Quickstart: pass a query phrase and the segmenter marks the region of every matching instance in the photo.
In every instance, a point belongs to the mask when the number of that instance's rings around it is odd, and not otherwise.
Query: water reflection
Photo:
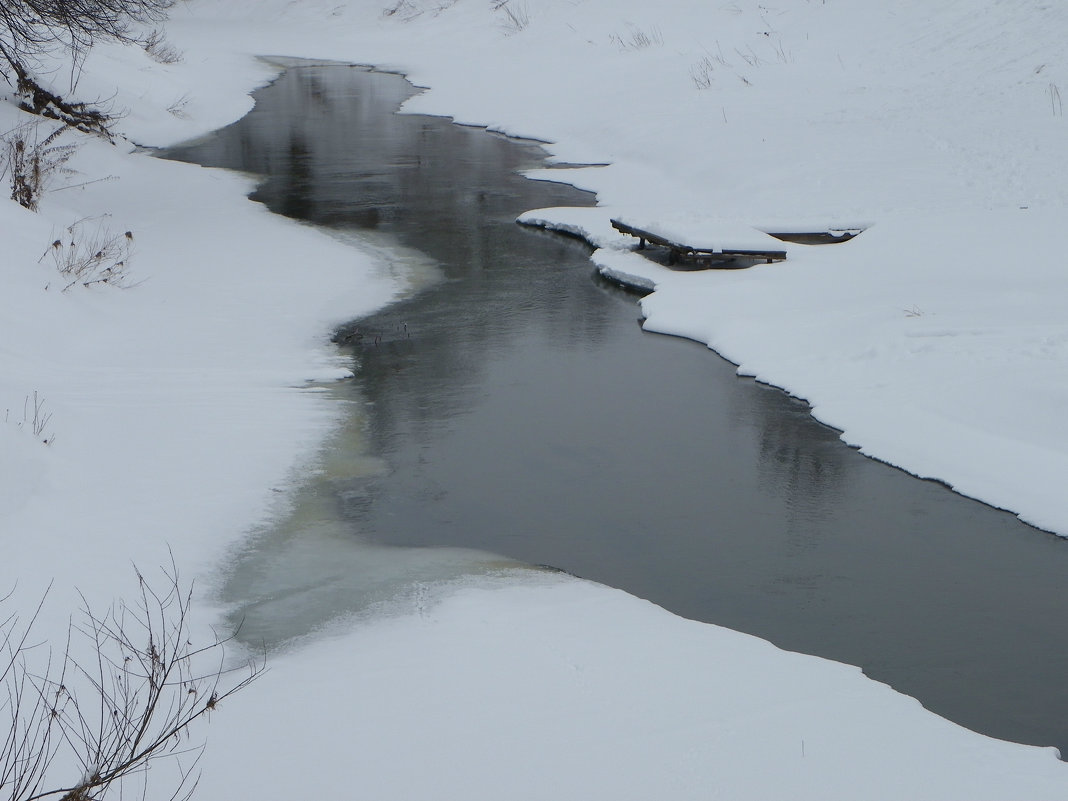
[[[785,494],[784,518],[791,530],[820,531],[822,525],[834,511],[837,500],[848,492],[845,486],[852,474],[845,468],[848,457],[835,431],[825,429],[822,436],[813,436],[813,424],[807,404],[783,397],[780,391],[766,387],[757,387],[762,390],[746,395],[747,408],[736,410],[735,420],[757,418],[758,484],[769,495]]]
[[[746,379],[697,344],[641,333],[635,299],[594,279],[583,246],[518,228],[513,217],[532,207],[590,203],[592,198],[565,187],[519,179],[514,171],[536,165],[540,151],[444,121],[390,113],[413,91],[401,78],[347,69],[299,69],[257,94],[258,106],[245,120],[177,156],[266,175],[255,198],[343,234],[408,246],[426,254],[424,290],[338,332],[357,365],[358,379],[335,389],[353,414],[291,519],[261,536],[238,562],[226,592],[277,637],[308,630],[427,576],[502,569],[500,554],[526,564],[548,564],[630,591],[683,615],[751,632],[786,647],[856,664],[949,718],[996,736],[1068,748],[1068,650],[1065,646],[1067,543],[1022,525],[1016,519],[864,458],[811,418],[806,406]]]

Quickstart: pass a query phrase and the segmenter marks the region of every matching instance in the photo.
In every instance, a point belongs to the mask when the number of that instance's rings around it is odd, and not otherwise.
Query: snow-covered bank
[[[1065,766],[1039,750],[1004,744],[965,731],[923,710],[918,703],[862,676],[856,668],[782,651],[759,639],[679,618],[624,593],[558,576],[535,574],[524,581],[502,580],[499,586],[424,588],[385,618],[312,644],[300,653],[278,658],[256,691],[235,699],[212,726],[202,797],[318,798],[343,793],[353,798],[590,799],[903,799],[1053,799],[1064,795]]]
[[[76,585],[91,599],[108,601],[132,581],[131,560],[144,567],[168,563],[167,545],[187,572],[208,572],[239,533],[270,512],[301,462],[310,458],[339,413],[308,382],[332,381],[350,374],[329,343],[330,325],[383,304],[397,289],[377,274],[374,259],[308,228],[276,218],[245,198],[252,184],[244,178],[131,153],[130,148],[86,140],[68,164],[77,173],[58,177],[36,215],[9,201],[0,205],[4,237],[5,290],[0,299],[3,331],[0,472],[3,487],[4,576],[32,596],[54,579],[50,608],[66,611],[77,606]],[[63,252],[81,253],[93,239],[133,237],[125,268],[127,288],[71,285],[52,262],[53,240],[77,242]],[[0,110],[5,131],[23,122],[24,115],[5,104]],[[41,432],[32,432],[36,397]]]
[[[967,2],[937,13],[919,2],[857,12],[797,2],[775,11],[753,4],[711,9],[699,3],[526,2],[510,17],[482,2],[401,3],[384,15],[383,2],[192,1],[176,7],[170,34],[184,61],[159,66],[140,53],[105,48],[92,56],[82,87],[131,109],[121,128],[143,145],[173,142],[232,120],[248,109],[247,91],[271,74],[254,54],[304,55],[402,67],[433,89],[408,105],[554,140],[558,159],[613,163],[567,174],[620,208],[639,203],[657,215],[686,204],[754,225],[875,222],[869,233],[839,250],[790,248],[790,263],[729,275],[649,273],[660,289],[645,305],[650,325],[710,341],[757,374],[816,400],[818,414],[834,425],[846,413],[860,432],[881,386],[913,377],[893,366],[933,352],[913,383],[952,404],[1001,391],[1005,370],[1048,343],[1052,375],[1064,364],[1052,309],[1063,288],[1056,269],[1016,270],[1024,306],[1041,296],[1040,339],[1018,339],[1026,314],[999,311],[993,261],[941,273],[950,255],[906,270],[885,270],[900,249],[972,244],[971,257],[1034,245],[1063,202],[1059,160],[1041,163],[1055,145],[1059,114],[1040,120],[1059,75],[1054,62],[1007,92],[1004,71],[1051,55],[1056,24],[1012,38],[1036,49],[986,65]],[[201,794],[209,799],[256,794],[271,797],[319,794],[647,797],[880,797],[1058,798],[1068,777],[1050,752],[995,742],[952,726],[847,668],[780,652],[744,636],[683,621],[606,588],[558,578],[418,597],[413,607],[339,626],[335,638],[274,659],[272,673],[218,713]],[[309,465],[339,411],[305,382],[341,374],[327,339],[332,324],[384,303],[395,290],[360,253],[245,202],[248,181],[90,143],[71,162],[86,179],[112,179],[48,194],[39,215],[4,206],[2,393],[8,424],[0,427],[5,573],[28,595],[54,577],[53,607],[65,610],[76,586],[93,598],[109,598],[131,585],[128,563],[165,563],[168,544],[189,572],[208,577],[226,549],[272,511],[293,472]],[[75,287],[63,294],[42,254],[71,221],[105,214],[110,230],[135,234],[130,290]],[[939,94],[935,57],[903,64],[897,52],[959,22],[955,47],[943,49],[959,81],[980,66],[982,97]],[[913,410],[887,440],[912,459],[934,440],[909,429],[922,417]],[[1057,478],[1056,454],[1040,429],[1050,418],[1031,414],[1015,445],[1035,445]],[[35,391],[47,403],[49,446],[39,442],[22,410]],[[1012,328],[974,339],[972,300],[986,318],[1000,314]],[[1017,414],[1001,406],[995,427],[988,407],[963,422],[989,435]],[[1038,14],[1017,3],[984,12],[989,27]],[[819,400],[823,389],[852,393],[855,373],[838,372],[847,359],[868,370],[855,394]],[[999,356],[993,393],[987,372],[959,363],[978,354]],[[979,274],[990,287],[953,305],[954,289]],[[995,99],[1012,130],[982,124]],[[999,141],[1039,154],[1005,163]],[[1036,216],[1011,225],[1024,194]],[[948,433],[940,459],[969,438]],[[950,388],[968,376],[973,394],[947,394]],[[974,140],[950,138],[963,117]],[[935,108],[957,120],[924,125]],[[1033,381],[1033,359],[1012,376]],[[672,111],[685,99],[685,125]]]
[[[1059,533],[1066,531],[1060,488],[1068,471],[1068,436],[1061,422],[1068,368],[1068,329],[1062,316],[1068,281],[1060,257],[1063,211],[1054,209],[891,215],[848,242],[828,246],[779,243],[789,252],[788,262],[739,270],[671,269],[634,251],[633,243],[610,228],[611,208],[594,209],[542,209],[525,214],[520,220],[585,238],[598,249],[592,259],[605,276],[653,293],[642,300],[645,330],[697,339],[738,365],[738,372],[784,388],[811,403],[814,417],[842,431],[842,439],[867,454],[926,478],[940,479],[960,493],[1015,512],[1028,523]]]

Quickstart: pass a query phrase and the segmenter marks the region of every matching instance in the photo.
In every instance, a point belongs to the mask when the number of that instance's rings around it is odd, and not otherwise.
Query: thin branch
[[[17,628],[17,616],[8,616],[0,627],[0,672],[7,698],[0,696],[0,708],[10,712],[10,723],[0,731],[0,789],[13,801],[35,801],[57,797],[64,801],[103,799],[111,788],[136,775],[145,783],[149,764],[160,759],[173,759],[178,766],[178,779],[171,798],[188,798],[197,785],[197,768],[204,746],[187,745],[194,725],[262,674],[264,662],[248,661],[245,676],[223,683],[235,670],[225,668],[223,645],[231,639],[216,637],[213,643],[198,647],[189,642],[188,631],[193,588],[183,588],[173,559],[161,585],[155,586],[135,569],[139,584],[136,603],[117,602],[104,614],[95,613],[83,595],[81,622],[69,624],[66,646],[61,659],[54,661],[50,652],[41,670],[35,674],[25,665],[31,627],[42,610],[39,604],[29,626]],[[83,774],[76,782],[56,785],[51,775],[58,753],[64,752],[64,765],[74,759]],[[217,669],[201,671],[195,663],[213,652],[220,656]],[[91,659],[83,661],[75,647],[90,648]]]

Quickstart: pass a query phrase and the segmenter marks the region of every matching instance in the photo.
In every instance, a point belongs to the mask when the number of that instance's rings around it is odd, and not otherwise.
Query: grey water
[[[244,120],[167,156],[252,173],[262,180],[252,199],[376,253],[411,288],[400,301],[338,330],[337,343],[351,355],[356,378],[332,388],[349,416],[287,516],[236,555],[224,593],[257,636],[282,641],[397,594],[417,595],[441,578],[546,565],[628,591],[684,616],[759,635],[783,647],[853,664],[953,721],[991,736],[1068,750],[1068,542],[1025,525],[1011,516],[861,456],[787,394],[736,376],[733,366],[698,344],[642,332],[637,297],[596,278],[583,244],[517,226],[515,216],[534,207],[593,204],[595,198],[562,184],[524,179],[518,171],[544,165],[540,148],[438,118],[394,113],[416,91],[400,76],[334,65],[292,68],[256,95],[256,107]]]

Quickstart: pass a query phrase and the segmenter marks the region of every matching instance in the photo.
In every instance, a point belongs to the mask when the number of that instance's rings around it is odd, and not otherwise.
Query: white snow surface
[[[782,241],[736,220],[724,220],[688,211],[668,212],[662,209],[644,217],[629,211],[613,218],[625,227],[653,234],[674,244],[698,250],[716,251],[733,250],[782,251],[786,249]]]
[[[162,65],[135,48],[99,47],[86,63],[76,91],[124,110],[122,143],[86,140],[35,214],[1,201],[0,386],[0,591],[16,586],[5,606],[25,613],[52,581],[38,633],[59,640],[80,592],[94,605],[134,591],[131,561],[144,568],[174,560],[201,588],[196,609],[202,630],[216,619],[210,589],[228,555],[256,525],[277,517],[342,413],[316,383],[344,378],[346,367],[328,340],[332,325],[383,305],[402,290],[369,253],[273,215],[246,200],[247,178],[149,158],[131,146],[176,143],[238,119],[251,105],[248,93],[277,72],[257,54],[333,59],[401,70],[427,89],[405,107],[544,141],[558,163],[597,165],[533,173],[598,191],[599,209],[543,209],[530,217],[590,235],[601,268],[656,289],[642,301],[648,329],[704,341],[748,373],[810,401],[815,415],[868,453],[1007,509],[1058,534],[1068,535],[1062,486],[1068,473],[1066,272],[1063,257],[1068,170],[1060,85],[1068,86],[1068,6],[1007,0],[730,3],[618,0],[299,0],[191,0],[174,6],[167,32],[182,60]],[[564,577],[535,573],[414,588],[413,595],[272,656],[270,672],[214,714],[198,797],[729,798],[1065,798],[1068,772],[1051,751],[995,741],[961,729],[845,666],[781,651],[752,637],[685,620],[617,591]],[[607,220],[630,215],[670,229],[714,221],[748,231],[867,228],[849,243],[821,247],[788,244],[789,261],[737,271],[672,272],[634,253]],[[88,232],[134,237],[128,288],[70,287],[52,265],[50,245],[77,219]],[[9,103],[0,105],[0,129],[8,131],[27,119]],[[51,80],[69,91],[69,72],[58,62]]]

